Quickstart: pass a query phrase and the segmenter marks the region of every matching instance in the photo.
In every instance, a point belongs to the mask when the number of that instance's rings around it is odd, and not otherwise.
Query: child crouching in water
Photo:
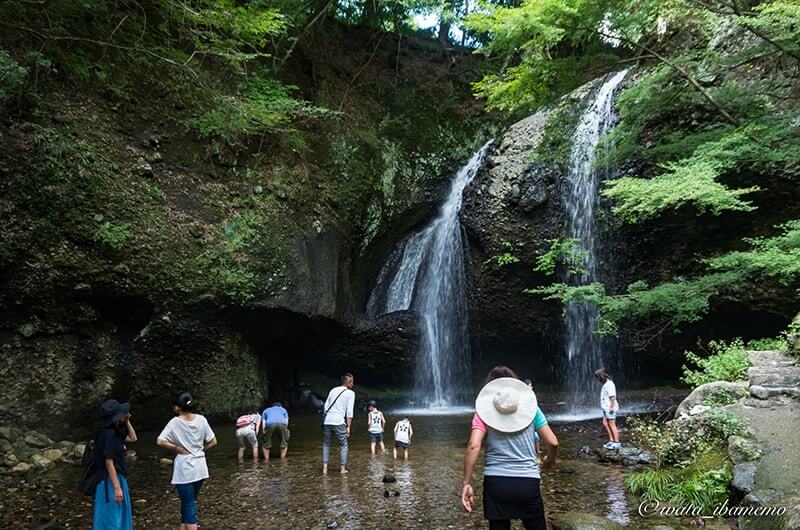
[[[383,413],[379,410],[375,401],[374,400],[369,402],[368,413],[368,432],[370,439],[371,454],[376,455],[376,444],[379,442],[382,454],[386,452],[384,441],[384,429],[386,421]]]
[[[409,455],[408,450],[408,446],[410,445],[413,434],[413,429],[409,420],[408,417],[403,417],[403,419],[397,422],[394,428],[395,445],[393,451],[393,457],[397,460],[397,449],[401,447],[404,451],[404,459],[408,460]]]

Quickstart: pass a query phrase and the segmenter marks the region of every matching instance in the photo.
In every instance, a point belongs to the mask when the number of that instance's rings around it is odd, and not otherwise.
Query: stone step
[[[787,367],[773,367],[769,368],[759,367],[753,367],[748,370],[748,377],[751,385],[779,387],[788,387],[800,385],[800,367],[791,366]]]
[[[779,395],[786,395],[800,397],[800,387],[796,386],[786,387],[779,387],[755,385],[751,385],[749,389],[752,396],[762,400]]]
[[[787,356],[784,352],[778,351],[764,350],[766,351],[747,351],[748,358],[752,366],[767,365],[773,364],[782,365],[791,365],[795,364],[794,360]]]

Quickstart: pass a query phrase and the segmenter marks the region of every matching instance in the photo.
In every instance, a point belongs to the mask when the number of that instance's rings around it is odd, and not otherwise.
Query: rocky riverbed
[[[57,464],[75,464],[80,462],[86,447],[86,443],[76,443],[68,440],[54,441],[43,434],[32,430],[24,430],[13,427],[3,426],[0,430],[0,475],[20,477],[29,475],[33,473],[42,473],[55,468]]]

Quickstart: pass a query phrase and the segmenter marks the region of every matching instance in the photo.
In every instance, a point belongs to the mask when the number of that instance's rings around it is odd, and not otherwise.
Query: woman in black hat
[[[93,530],[133,530],[131,503],[126,478],[128,470],[125,458],[126,442],[136,442],[137,436],[130,420],[131,416],[129,403],[120,403],[113,398],[102,403],[94,439],[95,455],[99,481],[95,490],[94,507]]]

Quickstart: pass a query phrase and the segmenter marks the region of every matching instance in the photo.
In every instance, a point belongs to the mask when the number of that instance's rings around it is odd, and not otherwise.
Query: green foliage
[[[497,268],[500,268],[520,262],[520,260],[517,256],[513,254],[514,249],[513,244],[505,240],[501,245],[506,251],[491,257],[484,262],[484,265],[493,265]]]
[[[576,101],[569,99],[555,110],[547,120],[542,137],[532,153],[532,157],[534,161],[553,165],[565,171],[568,167],[573,141],[573,136],[584,107]]]
[[[526,290],[530,294],[537,294],[549,300],[558,300],[565,304],[570,301],[594,304],[598,306],[598,321],[597,332],[603,334],[616,334],[622,322],[653,322],[658,329],[679,330],[681,325],[699,321],[709,312],[711,297],[723,295],[734,295],[748,288],[749,282],[756,280],[771,280],[789,286],[800,278],[800,221],[792,221],[776,227],[782,232],[774,237],[745,239],[752,249],[744,251],[733,251],[705,261],[709,271],[692,279],[681,279],[650,287],[645,281],[638,281],[628,285],[626,292],[619,294],[608,294],[604,285],[597,283],[575,286],[559,283]]]
[[[578,240],[570,238],[562,239],[557,239],[549,240],[550,246],[549,250],[537,258],[534,270],[538,272],[542,272],[549,276],[555,273],[557,266],[564,266],[570,274],[577,274],[584,273],[586,269],[587,250],[583,249]]]
[[[713,409],[707,416],[673,420],[664,423],[645,418],[634,418],[630,421],[629,430],[633,443],[650,452],[654,459],[655,469],[649,469],[625,476],[625,485],[628,490],[646,500],[657,500],[679,506],[691,505],[707,514],[727,497],[729,485],[732,478],[731,466],[726,457],[727,436],[741,432],[744,424],[738,417],[721,409]]]
[[[467,28],[489,41],[479,51],[485,54],[506,58],[502,72],[488,74],[475,85],[476,94],[487,99],[488,106],[510,114],[520,110],[531,109],[551,99],[553,95],[568,91],[586,80],[583,73],[591,67],[596,67],[614,62],[616,56],[597,31],[610,14],[616,19],[627,18],[632,25],[636,25],[629,13],[612,11],[615,2],[590,2],[582,0],[523,1],[517,8],[491,4],[471,15],[465,20]],[[651,3],[639,3],[638,17],[641,21],[652,16]]]
[[[15,98],[20,98],[22,90],[26,84],[28,73],[28,68],[20,65],[4,50],[0,49],[0,109],[4,106],[11,100]]]
[[[247,301],[253,297],[256,289],[256,275],[249,267],[249,251],[251,246],[255,244],[258,239],[259,231],[263,229],[264,219],[259,213],[249,210],[243,210],[233,216],[223,224],[214,236],[213,242],[201,257],[201,264],[213,283],[217,283],[222,292],[236,301]]]
[[[115,250],[121,250],[130,236],[130,225],[126,223],[122,223],[118,224],[107,221],[98,226],[92,237],[93,240],[104,244]]]
[[[788,351],[789,347],[788,343],[785,337],[779,337],[775,338],[766,338],[749,340],[746,345],[746,349],[750,351],[781,351],[785,352]]]
[[[683,381],[692,386],[696,386],[715,381],[739,381],[745,379],[750,364],[741,339],[735,339],[729,343],[712,341],[707,345],[711,355],[702,357],[690,351],[684,352],[688,362],[696,367],[695,370],[683,365]]]
[[[726,388],[718,388],[705,395],[702,401],[703,405],[714,407],[721,407],[738,402],[746,394],[742,393],[737,393]]]
[[[293,98],[290,94],[297,89],[266,78],[254,76],[240,85],[237,96],[220,95],[217,103],[200,116],[190,122],[202,137],[213,140],[221,141],[230,146],[241,145],[247,137],[279,132],[291,132],[290,124],[333,116],[332,112]]]
[[[733,413],[718,407],[714,407],[704,419],[706,426],[714,430],[722,439],[726,440],[731,436],[741,434],[744,428],[744,422],[740,417]]]

